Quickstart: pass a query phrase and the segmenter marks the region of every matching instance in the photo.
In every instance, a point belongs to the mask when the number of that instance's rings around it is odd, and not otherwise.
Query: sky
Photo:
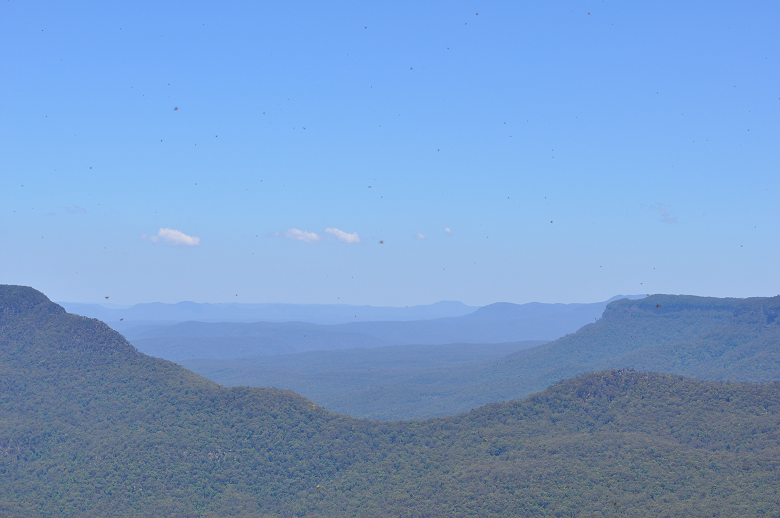
[[[479,306],[495,302],[594,302],[622,293],[666,293],[726,297],[773,296],[780,293],[780,145],[780,55],[776,28],[780,7],[777,2],[616,2],[612,1],[414,2],[106,2],[6,0],[0,8],[0,283],[31,285],[54,300],[127,304],[154,301],[332,303],[404,306],[452,299]]]

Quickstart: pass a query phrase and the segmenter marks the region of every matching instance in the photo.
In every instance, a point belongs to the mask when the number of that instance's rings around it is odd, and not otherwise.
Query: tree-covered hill
[[[780,383],[748,384],[697,381],[676,376],[621,370],[604,371],[565,381],[526,399],[490,405],[452,417],[419,421],[381,422],[355,419],[325,411],[293,393],[276,389],[223,388],[172,363],[140,354],[123,338],[98,321],[70,315],[31,288],[0,286],[0,514],[4,516],[481,516],[771,516],[780,506]]]

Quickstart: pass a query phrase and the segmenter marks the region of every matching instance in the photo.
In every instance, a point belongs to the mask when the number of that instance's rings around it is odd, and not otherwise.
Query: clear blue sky
[[[0,3],[0,283],[33,285],[55,300],[131,303],[155,301],[332,303],[408,305],[455,299],[478,306],[498,301],[591,302],[620,293],[678,293],[719,296],[770,296],[780,293],[780,99],[779,4],[775,2],[78,2],[27,2],[8,0]]]

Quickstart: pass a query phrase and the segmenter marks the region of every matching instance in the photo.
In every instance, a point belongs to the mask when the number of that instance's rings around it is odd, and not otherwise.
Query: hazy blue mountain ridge
[[[398,323],[394,322],[370,322],[344,324],[332,327],[342,330],[347,330],[377,337],[391,344],[495,343],[534,340],[549,341],[576,331],[584,325],[595,320],[601,316],[609,301],[586,304],[553,304],[531,303],[524,304],[496,303],[481,308],[474,312],[464,316],[431,320]]]
[[[393,320],[397,321],[430,319],[434,318],[460,316],[470,313],[478,309],[456,301],[441,301],[433,304],[402,307],[361,306],[340,304],[225,303],[198,303],[185,301],[173,304],[159,303],[141,303],[125,308],[107,307],[101,304],[59,303],[69,312],[102,320],[111,325],[116,325],[123,319],[121,325],[125,328],[136,322],[149,324],[155,322],[172,323],[188,321],[217,322],[288,322],[295,321],[326,325],[358,321]]]
[[[547,341],[574,331],[601,315],[608,302],[589,304],[551,304],[531,303],[522,305],[506,303],[491,304],[465,316],[415,321],[363,322],[333,325],[324,325],[301,322],[183,322],[170,325],[151,325],[130,327],[124,331],[114,325],[144,353],[175,361],[200,358],[213,359],[230,359],[238,357],[308,351],[379,347],[389,345],[425,345],[457,343],[497,343],[531,341]]]

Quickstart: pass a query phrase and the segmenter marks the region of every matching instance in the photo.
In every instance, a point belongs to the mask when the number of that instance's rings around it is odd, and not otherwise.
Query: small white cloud
[[[170,244],[177,246],[199,246],[201,238],[187,235],[180,231],[168,228],[161,228],[158,233],[158,238]]]
[[[325,232],[326,232],[335,236],[337,240],[346,243],[355,244],[361,242],[359,235],[356,232],[352,233],[348,233],[333,227],[325,228]]]
[[[319,235],[313,232],[308,232],[293,228],[291,228],[286,230],[283,234],[285,238],[307,242],[314,242],[318,241],[322,239]]]
[[[173,246],[177,246],[192,247],[199,246],[201,238],[187,235],[180,231],[168,228],[160,228],[157,235],[147,236],[146,234],[142,234],[141,238],[150,241],[154,243],[163,242]]]
[[[417,233],[415,237],[415,239],[419,239],[421,240],[426,239],[426,236],[421,233]]]
[[[72,214],[85,213],[86,209],[76,205],[74,205],[71,207],[66,208],[66,210],[68,214]]]
[[[452,232],[451,228],[447,227],[444,227],[444,231],[449,234],[452,234]]]

